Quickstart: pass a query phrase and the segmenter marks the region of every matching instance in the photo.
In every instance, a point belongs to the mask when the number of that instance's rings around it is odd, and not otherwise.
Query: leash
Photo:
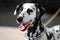
[[[46,26],[48,26],[56,17],[60,12],[60,7],[51,18],[45,23],[43,24]]]

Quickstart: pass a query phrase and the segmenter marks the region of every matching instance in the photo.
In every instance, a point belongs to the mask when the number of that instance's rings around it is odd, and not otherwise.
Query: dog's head
[[[17,20],[16,20],[21,31],[23,31],[36,20],[39,20],[43,14],[43,10],[42,12],[41,9],[37,4],[31,3],[23,3],[25,4],[17,5],[17,6],[14,12],[14,15],[17,15]]]

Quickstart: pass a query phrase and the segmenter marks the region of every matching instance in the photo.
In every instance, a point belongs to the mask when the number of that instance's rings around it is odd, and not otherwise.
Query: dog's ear
[[[16,15],[16,14],[22,6],[24,4],[19,4],[18,6],[17,4],[15,11],[14,10],[14,15]]]
[[[45,8],[38,4],[34,5],[37,6],[35,7],[39,9],[38,12],[39,10],[39,15],[38,13],[39,17],[42,17],[45,11]]]

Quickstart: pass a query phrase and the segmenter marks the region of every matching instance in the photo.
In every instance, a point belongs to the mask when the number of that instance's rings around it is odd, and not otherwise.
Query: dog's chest
[[[35,27],[37,28],[33,27],[35,28],[30,27],[28,30],[30,31],[27,31],[27,33],[29,36],[30,37],[37,37],[40,33],[39,26]]]
[[[40,35],[36,37],[28,37],[26,34],[25,36],[25,40],[47,40],[46,34],[43,32],[42,31],[41,35]]]
[[[46,39],[47,40],[46,34],[44,32],[40,32],[39,27],[38,25],[37,29],[36,29],[34,34],[33,35],[31,31],[30,34],[28,31],[25,36],[26,40],[30,40],[28,39],[33,40],[45,40]],[[27,36],[28,33],[29,36]]]

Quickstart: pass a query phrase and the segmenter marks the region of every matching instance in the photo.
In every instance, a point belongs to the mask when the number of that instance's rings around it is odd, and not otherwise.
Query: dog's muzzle
[[[28,22],[23,22],[23,17],[18,17],[17,20],[18,26],[21,31],[27,30],[26,29],[30,24],[31,26],[32,20],[26,21]]]

